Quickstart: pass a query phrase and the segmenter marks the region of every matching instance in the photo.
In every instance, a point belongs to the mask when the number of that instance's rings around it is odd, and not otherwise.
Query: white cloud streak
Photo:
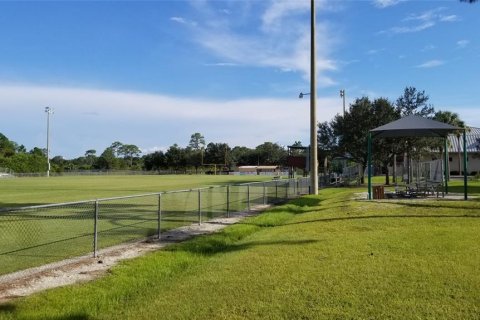
[[[28,86],[10,86],[2,85],[0,89],[0,110],[3,119],[9,119],[2,124],[2,133],[12,140],[25,145],[29,150],[35,146],[44,146],[46,138],[44,106],[51,106],[56,110],[51,119],[51,143],[53,155],[62,155],[68,158],[76,157],[84,154],[85,150],[96,149],[99,154],[114,141],[133,144],[146,151],[150,151],[177,143],[185,147],[192,132],[201,132],[209,142],[226,142],[232,145],[242,145],[253,147],[266,141],[276,142],[285,145],[301,140],[308,144],[309,120],[309,100],[289,99],[246,99],[222,101],[186,99],[167,96],[134,92],[125,92],[72,88]],[[319,121],[329,121],[341,108],[338,97],[318,99]]]
[[[305,80],[309,78],[310,69],[309,60],[310,51],[309,24],[304,15],[309,12],[310,5],[308,1],[275,0],[268,2],[266,7],[258,6],[259,3],[246,1],[236,4],[240,5],[253,4],[254,8],[250,12],[250,18],[244,21],[245,26],[255,24],[253,17],[256,10],[264,9],[257,14],[260,22],[254,28],[254,32],[247,33],[236,31],[237,24],[243,24],[237,21],[235,25],[230,21],[219,15],[218,10],[209,9],[208,4],[203,2],[202,7],[197,3],[199,17],[197,21],[208,21],[192,29],[192,37],[198,44],[207,49],[217,57],[230,63],[246,66],[274,68],[288,72],[301,72]],[[317,26],[317,41],[323,45],[317,48],[317,65],[318,83],[322,86],[330,86],[336,83],[327,73],[337,69],[337,63],[329,57],[335,44],[334,37],[330,35],[329,25],[319,22]],[[326,1],[319,1],[316,7],[322,7]]]
[[[373,3],[375,7],[383,9],[386,8],[394,6],[406,1],[407,0],[373,0]]]
[[[464,40],[461,40],[457,41],[457,47],[461,49],[467,47],[469,45],[470,41],[468,40],[462,39]]]
[[[412,14],[408,15],[404,20],[403,18],[403,23],[407,25],[393,27],[389,29],[385,30],[379,32],[379,34],[391,34],[389,35],[412,33],[420,32],[434,27],[440,23],[449,23],[458,21],[461,19],[455,15],[445,15],[441,13],[447,9],[444,7],[440,7],[417,14]]]
[[[441,66],[445,64],[445,61],[441,60],[431,60],[416,66],[416,68],[432,68]]]

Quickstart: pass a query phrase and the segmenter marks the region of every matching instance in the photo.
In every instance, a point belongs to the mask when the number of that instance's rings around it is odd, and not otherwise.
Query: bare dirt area
[[[149,252],[159,250],[171,244],[183,241],[198,235],[214,233],[249,216],[257,214],[269,206],[255,206],[250,212],[233,213],[229,218],[217,218],[200,224],[196,224],[171,230],[162,234],[160,240],[151,238],[131,243],[116,246],[101,250],[95,258],[91,255],[79,257],[58,262],[5,275],[0,277],[0,303],[16,298],[26,296],[47,289],[93,280],[103,275],[111,268],[123,260],[135,258]]]

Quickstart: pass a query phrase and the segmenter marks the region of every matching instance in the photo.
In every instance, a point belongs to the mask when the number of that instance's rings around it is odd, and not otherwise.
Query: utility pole
[[[310,158],[310,168],[311,166],[310,175],[311,185],[310,194],[317,195],[318,193],[318,155],[317,132],[316,109],[316,61],[315,38],[315,4],[314,0],[311,0],[311,62],[310,101]]]

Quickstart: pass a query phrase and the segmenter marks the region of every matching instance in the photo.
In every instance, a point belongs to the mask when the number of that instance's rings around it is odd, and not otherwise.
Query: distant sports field
[[[281,182],[279,189],[277,183],[255,184],[249,187],[243,186],[233,186],[227,189],[224,185],[242,184],[254,180],[268,180],[272,177],[167,175],[157,176],[93,176],[5,179],[0,181],[0,206],[18,209],[0,212],[0,275],[93,252],[94,230],[96,230],[98,248],[103,248],[152,235],[172,229],[224,215],[228,211],[243,211],[247,206],[247,201],[252,204],[277,201],[277,197],[286,196],[283,186],[289,182]],[[165,193],[159,198],[158,192],[177,190],[188,190],[213,185],[218,187],[195,191]],[[46,207],[29,207],[37,204],[76,202]],[[85,201],[113,197],[121,197],[113,199],[94,201]],[[146,196],[134,197],[123,197],[142,194]]]
[[[0,207],[12,207],[87,200],[101,198],[140,194],[164,191],[187,189],[216,185],[222,185],[267,180],[271,180],[271,177],[259,176],[233,176],[219,175],[215,176],[199,175],[144,175],[126,176],[79,176],[40,178],[26,178],[0,179]]]

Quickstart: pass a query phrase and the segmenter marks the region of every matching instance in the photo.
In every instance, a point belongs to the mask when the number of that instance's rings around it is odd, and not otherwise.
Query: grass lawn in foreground
[[[28,206],[44,204],[87,200],[101,198],[132,195],[165,191],[196,188],[214,185],[220,185],[270,180],[273,178],[262,176],[192,175],[147,175],[113,176],[72,176],[56,177],[0,179],[0,207]]]
[[[479,200],[463,201],[441,200],[395,200],[367,201],[351,199],[354,192],[364,192],[364,189],[338,189],[322,190],[319,196],[307,196],[226,229],[219,234],[204,236],[117,266],[106,276],[96,281],[52,290],[0,306],[0,319],[299,319],[480,319],[480,275],[477,270],[480,263],[480,204]]]

